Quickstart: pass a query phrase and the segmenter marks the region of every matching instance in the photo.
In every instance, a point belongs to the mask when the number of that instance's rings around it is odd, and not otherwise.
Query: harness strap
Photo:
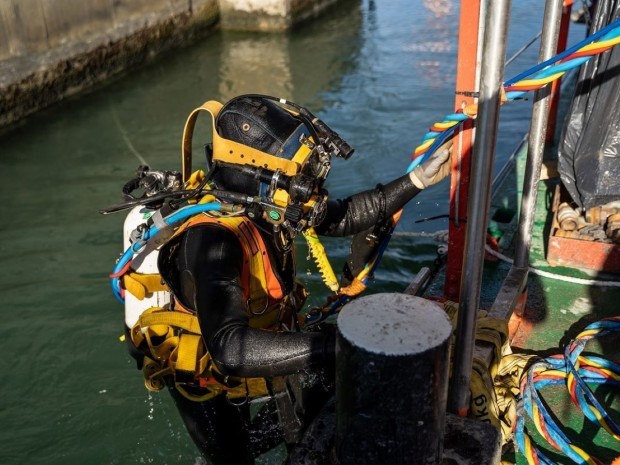
[[[165,325],[170,326],[188,331],[191,333],[200,335],[201,332],[197,317],[192,314],[175,311],[168,311],[161,309],[154,308],[147,311],[140,316],[139,321],[140,326],[145,327],[150,327],[154,325]]]
[[[123,276],[123,284],[124,288],[138,299],[142,300],[149,294],[160,291],[167,291],[169,290],[166,284],[162,280],[160,274],[144,274],[131,271]]]
[[[182,375],[189,375],[193,378],[195,374],[200,375],[206,367],[206,360],[204,360],[202,340],[201,341],[201,336],[193,334],[183,333],[180,336],[177,350],[172,354],[177,356],[175,357],[171,356],[171,362],[174,363],[176,373],[177,372],[186,372]],[[203,363],[198,363],[199,359]]]
[[[219,225],[232,231],[238,239],[244,252],[245,258],[249,266],[244,267],[242,278],[244,292],[252,316],[267,315],[272,302],[277,302],[284,298],[282,286],[276,277],[271,264],[264,241],[252,222],[243,216],[237,216],[222,218],[213,217],[206,215],[197,215],[185,223],[176,231],[176,235],[182,233],[186,228],[205,223]],[[264,325],[262,321],[260,326],[269,327],[277,322],[272,318],[267,318]],[[252,279],[257,277],[260,279]]]
[[[146,355],[143,370],[146,388],[150,390],[161,390],[172,378],[179,392],[192,401],[205,401],[223,393],[230,399],[245,399],[263,397],[270,394],[264,378],[229,378],[222,376],[213,362],[205,346],[197,316],[185,309],[177,302],[174,309],[153,307],[142,313],[130,333],[132,342]],[[176,235],[191,226],[203,223],[218,224],[231,230],[238,238],[244,253],[246,264],[242,281],[248,304],[251,326],[262,328],[279,328],[288,323],[292,329],[297,324],[292,319],[295,310],[302,306],[306,296],[302,286],[296,287],[293,295],[284,296],[282,287],[271,266],[264,242],[252,223],[242,216],[221,218],[199,215],[184,223],[177,231]],[[133,272],[127,280],[134,293],[134,287],[144,292],[162,282],[159,275],[141,275]],[[199,174],[190,182],[199,182]]]
[[[265,397],[269,393],[266,382],[263,378],[234,379],[238,384],[233,387],[226,386],[219,380],[222,378],[205,349],[201,335],[197,317],[191,314],[154,307],[148,310],[141,316],[131,332],[132,340],[137,347],[145,345],[149,353],[144,357],[143,372],[147,389],[153,391],[159,391],[165,387],[165,377],[174,375],[175,386],[182,395],[193,401],[205,401],[223,393],[230,399]],[[177,336],[175,330],[181,329],[186,331]],[[200,390],[190,389],[186,386],[200,387]]]

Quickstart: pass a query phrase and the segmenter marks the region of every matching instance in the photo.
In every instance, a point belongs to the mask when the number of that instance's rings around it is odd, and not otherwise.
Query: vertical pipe
[[[467,214],[467,197],[470,181],[470,172],[471,152],[474,136],[473,121],[468,120],[455,132],[452,161],[452,171],[450,191],[450,215],[448,240],[449,244],[449,252],[447,258],[444,294],[447,299],[457,301],[459,297],[465,239],[465,234]],[[481,38],[481,23],[480,19],[484,5],[484,0],[461,0],[456,85],[455,110],[461,110],[463,106],[475,103],[478,86],[479,57]]]
[[[452,412],[463,416],[467,414],[469,404],[471,372],[474,345],[476,317],[479,301],[490,196],[501,93],[510,7],[510,0],[494,0],[489,3],[489,10],[485,19],[484,49],[482,58],[480,95],[471,171],[472,184],[470,184],[465,254],[461,284],[458,320],[457,324],[453,373],[450,382],[448,409]]]
[[[439,304],[414,296],[384,293],[366,296],[352,301],[339,313],[336,353],[336,436],[335,440],[337,463],[344,465],[375,464],[384,463],[406,465],[422,464],[435,465],[442,463],[449,357],[449,345],[452,329],[449,319]]]
[[[545,135],[548,121],[550,98],[550,86],[546,86],[535,92],[531,126],[530,127],[528,145],[528,154],[525,171],[519,223],[515,249],[514,266],[518,268],[528,269],[532,234],[536,207],[539,181],[545,143]],[[547,0],[545,8],[543,28],[539,56],[539,62],[544,61],[555,55],[557,48],[557,41],[562,12],[562,0]]]

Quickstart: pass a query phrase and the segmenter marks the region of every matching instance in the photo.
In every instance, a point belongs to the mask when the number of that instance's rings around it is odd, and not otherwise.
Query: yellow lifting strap
[[[474,356],[472,364],[472,373],[470,386],[471,396],[469,411],[469,416],[493,425],[502,433],[502,445],[506,444],[511,440],[513,424],[516,419],[516,408],[520,382],[527,369],[536,357],[531,355],[519,354],[513,354],[508,339],[508,325],[505,319],[488,317],[486,310],[479,310],[476,325],[476,341],[484,341],[492,345],[494,350],[494,357],[489,367],[484,359]],[[445,303],[444,307],[455,328],[458,311],[458,304],[449,301]]]
[[[122,276],[123,284],[124,288],[138,299],[143,300],[146,296],[159,291],[167,291],[169,290],[159,274],[143,274],[132,271]]]

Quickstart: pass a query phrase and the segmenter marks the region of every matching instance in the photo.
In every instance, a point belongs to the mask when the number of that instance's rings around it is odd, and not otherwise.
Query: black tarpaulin
[[[620,46],[593,57],[581,67],[572,103],[563,128],[559,151],[559,169],[562,182],[576,204],[583,209],[587,209],[620,199]],[[592,34],[620,17],[620,0],[598,1],[593,17]]]

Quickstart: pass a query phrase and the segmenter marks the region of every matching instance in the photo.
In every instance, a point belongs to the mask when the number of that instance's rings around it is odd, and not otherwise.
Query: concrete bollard
[[[410,295],[390,293],[365,296],[348,304],[339,315],[336,357],[336,455],[341,465],[354,465],[388,463],[403,465],[436,465],[441,463],[446,407],[449,357],[449,344],[452,327],[440,304]]]

